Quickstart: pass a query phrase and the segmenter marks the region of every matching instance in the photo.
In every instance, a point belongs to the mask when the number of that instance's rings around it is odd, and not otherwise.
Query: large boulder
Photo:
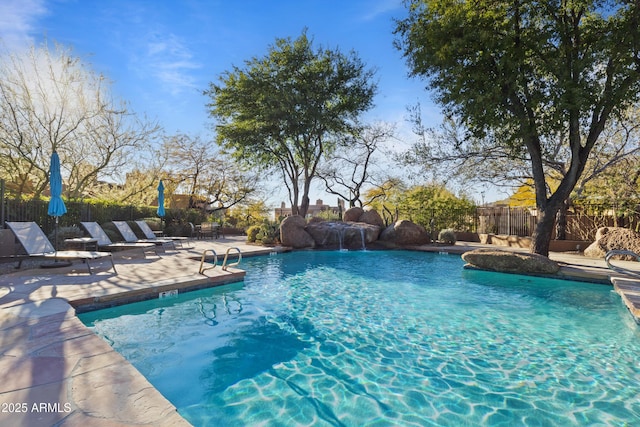
[[[312,222],[307,225],[306,230],[314,240],[317,246],[328,248],[360,249],[377,240],[380,233],[380,228],[371,224],[361,223],[329,222]]]
[[[343,221],[348,222],[358,222],[360,217],[363,213],[364,211],[362,208],[358,207],[351,207],[344,212],[343,217]]]
[[[640,254],[640,234],[632,230],[620,227],[602,227],[597,230],[596,239],[590,246],[585,249],[584,255],[593,258],[604,258],[609,250],[628,250]],[[619,256],[615,256],[620,259],[636,260],[636,258],[629,256]]]
[[[547,257],[538,254],[522,253],[491,249],[477,249],[463,254],[462,257],[470,266],[481,269],[508,273],[531,274],[556,274],[559,270],[559,265]]]
[[[372,210],[365,210],[360,216],[357,222],[359,222],[373,225],[378,227],[383,228],[385,225],[384,221],[380,215],[376,210],[370,209]]]
[[[389,226],[381,232],[379,240],[382,242],[396,246],[410,246],[427,244],[431,242],[428,232],[423,227],[408,220],[400,220]]]
[[[311,235],[305,231],[306,222],[304,218],[297,215],[286,217],[280,224],[280,238],[282,245],[292,247],[297,249],[306,248],[311,248],[315,247],[315,242]]]
[[[357,222],[369,224],[377,226],[381,228],[385,226],[384,221],[377,211],[372,209],[364,210],[359,207],[352,207],[345,211],[342,219],[346,222]]]

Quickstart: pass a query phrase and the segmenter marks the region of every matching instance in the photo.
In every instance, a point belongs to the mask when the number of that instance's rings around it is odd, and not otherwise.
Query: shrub
[[[279,239],[279,225],[276,223],[271,223],[266,221],[260,226],[260,230],[255,239],[263,244],[268,245],[276,243]]]
[[[439,232],[438,239],[440,242],[450,244],[455,244],[456,240],[455,230],[451,229],[444,229]]]
[[[247,236],[247,242],[256,242],[258,234],[259,234],[261,230],[261,226],[257,225],[253,225],[248,228],[246,232]]]

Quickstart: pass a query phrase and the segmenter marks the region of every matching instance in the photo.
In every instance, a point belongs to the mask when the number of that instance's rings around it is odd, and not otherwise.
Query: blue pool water
[[[130,361],[194,426],[425,426],[532,426],[639,425],[640,415],[640,332],[610,286],[463,270],[460,256],[398,251],[384,252],[326,252],[295,252],[243,260],[247,275],[244,282],[85,314],[80,318]]]

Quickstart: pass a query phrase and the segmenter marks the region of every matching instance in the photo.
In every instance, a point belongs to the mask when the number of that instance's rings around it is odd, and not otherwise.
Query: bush
[[[455,244],[456,240],[455,230],[451,229],[444,229],[439,232],[438,239],[440,242],[450,244]]]
[[[253,225],[248,228],[246,232],[247,236],[247,242],[256,242],[258,234],[259,234],[261,230],[261,226],[257,225]]]

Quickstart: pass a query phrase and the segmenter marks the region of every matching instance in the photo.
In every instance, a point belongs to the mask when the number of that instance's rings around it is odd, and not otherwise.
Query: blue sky
[[[57,42],[72,48],[74,53],[112,81],[115,94],[129,102],[135,111],[157,119],[169,134],[179,131],[207,136],[212,123],[207,115],[202,91],[222,73],[254,56],[263,56],[276,38],[290,37],[297,38],[305,27],[316,44],[347,51],[354,50],[369,67],[376,68],[379,88],[375,109],[367,115],[368,119],[403,124],[407,105],[420,101],[424,105],[431,106],[423,82],[408,78],[406,65],[399,52],[393,46],[393,18],[404,18],[405,11],[401,0],[244,0],[236,1],[210,0],[0,0],[0,36],[9,48],[18,49],[26,43]],[[431,107],[426,110],[427,119],[436,124],[440,121],[438,109]]]
[[[368,122],[381,121],[396,124],[400,140],[393,143],[396,150],[408,147],[412,137],[406,119],[406,106],[421,102],[424,124],[436,126],[442,121],[440,111],[432,102],[424,81],[409,78],[405,61],[393,45],[394,19],[403,19],[406,13],[401,0],[91,0],[0,0],[0,37],[5,47],[15,51],[43,41],[60,43],[68,47],[95,71],[112,80],[115,95],[129,102],[133,110],[159,122],[168,134],[182,132],[210,139],[212,122],[207,114],[205,104],[210,100],[201,93],[224,72],[255,56],[264,56],[277,38],[298,37],[305,27],[317,46],[338,48],[345,53],[354,50],[367,66],[377,70],[378,95],[375,100],[376,106],[364,117]],[[310,198],[334,199],[318,188]],[[286,200],[285,194],[278,194],[273,201]]]

